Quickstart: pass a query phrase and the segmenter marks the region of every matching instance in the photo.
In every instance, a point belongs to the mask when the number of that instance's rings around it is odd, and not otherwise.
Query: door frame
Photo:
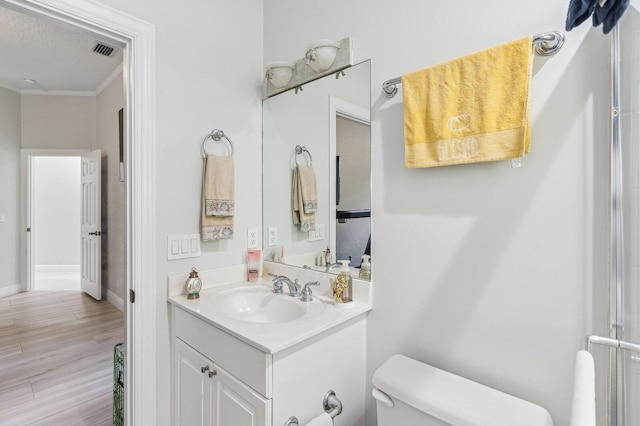
[[[33,280],[34,274],[34,267],[32,253],[32,233],[26,230],[31,228],[32,198],[33,191],[32,184],[33,171],[31,161],[32,157],[76,157],[80,158],[82,154],[89,152],[89,150],[81,149],[20,149],[20,187],[20,226],[21,232],[20,243],[23,248],[21,252],[20,261],[21,291],[31,291],[35,289]]]
[[[107,38],[124,48],[123,69],[125,104],[124,134],[125,138],[126,270],[126,293],[135,292],[135,304],[125,302],[126,341],[125,350],[125,383],[125,425],[156,424],[157,342],[156,311],[156,237],[155,130],[156,126],[155,107],[155,29],[154,25],[99,3],[68,0],[0,0],[0,5],[20,12],[51,19]]]

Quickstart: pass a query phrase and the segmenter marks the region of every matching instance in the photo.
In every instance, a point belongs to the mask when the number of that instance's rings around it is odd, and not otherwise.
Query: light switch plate
[[[167,259],[172,260],[186,258],[200,257],[201,253],[200,246],[200,234],[185,234],[183,235],[169,235],[167,238]]]

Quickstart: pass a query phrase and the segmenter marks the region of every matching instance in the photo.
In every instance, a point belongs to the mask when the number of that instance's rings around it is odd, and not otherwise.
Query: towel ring
[[[234,155],[234,146],[231,140],[226,136],[222,130],[214,129],[211,133],[206,136],[205,137],[202,142],[201,151],[203,158],[206,158],[208,155],[206,148],[206,143],[209,139],[213,139],[215,141],[220,141],[223,137],[228,142],[230,149],[230,156],[233,157]]]
[[[297,145],[295,148],[295,152],[296,154],[295,159],[296,165],[300,166],[299,162],[298,161],[298,156],[303,154],[306,153],[308,157],[308,166],[311,167],[312,165],[312,158],[310,153],[305,146]]]

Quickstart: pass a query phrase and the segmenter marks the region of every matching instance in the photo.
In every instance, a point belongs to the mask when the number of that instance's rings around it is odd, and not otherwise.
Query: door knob
[[[210,368],[209,366],[203,366],[205,367],[201,367],[201,372],[203,373],[207,372]]]
[[[211,379],[213,376],[217,375],[217,371],[215,370],[211,371],[208,374]]]
[[[89,235],[94,235],[99,236],[101,235],[101,231],[97,231],[95,232],[91,232],[87,234]]]

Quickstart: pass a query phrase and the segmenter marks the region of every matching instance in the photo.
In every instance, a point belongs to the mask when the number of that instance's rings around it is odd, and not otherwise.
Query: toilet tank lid
[[[393,399],[397,399],[419,410],[450,424],[458,426],[483,426],[487,425],[498,426],[554,426],[551,417],[547,410],[532,403],[464,378],[396,353],[375,371],[373,378],[373,385]]]

